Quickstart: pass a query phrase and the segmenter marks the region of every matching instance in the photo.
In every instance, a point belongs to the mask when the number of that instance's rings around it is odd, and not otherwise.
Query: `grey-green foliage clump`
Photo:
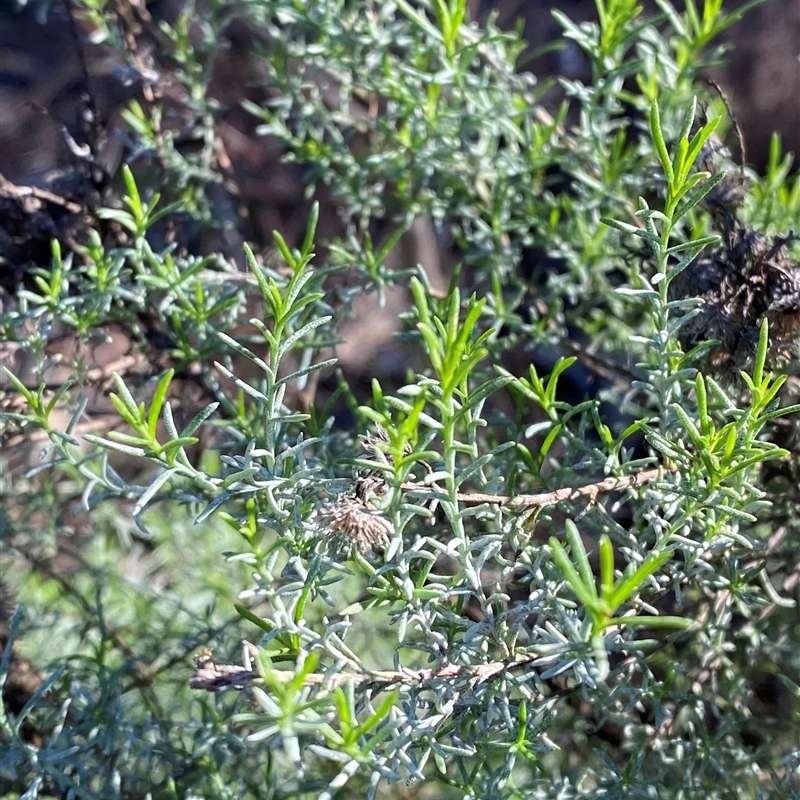
[[[245,275],[221,259],[154,250],[147,233],[165,211],[126,168],[122,207],[102,213],[129,232],[128,242],[108,247],[97,233],[79,255],[55,256],[3,317],[4,336],[40,358],[38,380],[45,377],[47,333],[57,321],[90,342],[104,324],[133,325],[139,313],[154,313],[170,346],[151,378],[114,374],[110,401],[121,425],[101,434],[85,429],[87,367],[74,363],[75,383],[53,394],[6,374],[24,407],[4,415],[10,425],[46,434],[45,469],[19,479],[18,492],[37,513],[78,486],[92,517],[125,530],[117,541],[84,543],[82,572],[65,578],[50,566],[64,529],[56,525],[34,537],[11,524],[7,562],[25,563],[30,641],[58,629],[68,649],[37,651],[58,668],[25,709],[3,717],[3,777],[29,797],[338,797],[429,796],[485,798],[626,797],[791,797],[797,794],[800,661],[797,615],[798,459],[796,242],[778,239],[800,215],[800,184],[776,145],[767,176],[750,175],[735,204],[718,198],[735,165],[710,166],[725,115],[696,79],[708,41],[734,19],[716,2],[680,13],[664,2],[661,21],[644,24],[634,3],[598,3],[599,23],[562,26],[592,60],[593,83],[563,82],[566,100],[554,118],[540,108],[535,80],[516,74],[517,37],[467,25],[464,3],[288,3],[244,2],[238,12],[263,32],[261,58],[275,100],[249,109],[339,202],[347,233],[317,258],[317,205],[296,247],[277,234],[268,267],[247,247]],[[403,337],[417,367],[399,386],[381,377],[360,395],[344,371],[333,374],[340,326],[360,292],[386,293],[404,285],[410,290]],[[719,298],[734,305],[756,332],[731,368],[715,342],[681,336],[716,300],[680,285],[703,258],[725,262],[748,231],[772,245],[734,263],[746,288]],[[423,267],[387,270],[386,258],[417,217],[426,217],[464,263],[444,293],[433,290]],[[134,559],[138,577],[114,567],[144,542],[159,556]],[[203,402],[190,403],[177,385],[186,373],[202,388]],[[549,268],[520,269],[524,249],[548,258]],[[603,380],[593,395],[577,377],[581,368]],[[45,600],[64,605],[64,620],[47,619]],[[333,388],[328,398],[313,390],[324,377]]]

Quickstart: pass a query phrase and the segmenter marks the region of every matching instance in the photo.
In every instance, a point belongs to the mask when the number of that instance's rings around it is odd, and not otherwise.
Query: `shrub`
[[[183,253],[161,242],[160,225],[194,214],[212,224],[205,203],[213,162],[197,165],[164,140],[155,109],[134,104],[126,117],[139,143],[160,158],[169,205],[125,165],[121,200],[101,209],[85,244],[35,271],[2,316],[4,337],[33,365],[27,378],[5,371],[19,406],[3,413],[10,432],[46,446],[42,463],[5,486],[5,564],[23,601],[10,626],[34,662],[54,669],[23,707],[3,717],[2,775],[24,797],[377,797],[397,793],[461,797],[791,797],[799,790],[797,580],[798,491],[800,288],[796,241],[786,233],[800,213],[800,182],[776,143],[764,177],[733,166],[718,136],[728,122],[723,103],[698,80],[711,39],[740,15],[712,2],[645,21],[634,2],[598,2],[599,21],[578,26],[556,16],[592,62],[592,84],[561,80],[565,99],[554,117],[543,109],[536,80],[514,70],[522,45],[513,34],[466,24],[465,3],[252,2],[211,5],[192,30],[189,11],[167,32],[191,119],[211,136],[223,113],[204,93],[219,38],[234,17],[252,27],[268,101],[245,106],[304,169],[308,185],[339,208],[343,235],[322,243],[315,203],[302,240],[287,243],[278,232],[266,258],[245,246],[246,271],[220,255]],[[343,327],[368,295],[406,298],[401,337],[407,362],[400,381],[378,369],[367,390],[335,364]],[[457,263],[443,292],[420,263],[390,270],[386,261],[421,218]],[[93,362],[93,346],[124,329],[138,358],[108,375]],[[63,384],[53,387],[53,338],[65,330],[75,337]],[[98,30],[114,35],[114,7],[85,4]],[[65,515],[78,499],[88,513],[78,525]],[[111,421],[100,434],[89,430],[101,409]],[[6,646],[0,675],[7,676],[14,651]]]

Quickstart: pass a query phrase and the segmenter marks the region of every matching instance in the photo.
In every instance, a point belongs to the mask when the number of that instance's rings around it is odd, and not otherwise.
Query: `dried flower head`
[[[709,255],[698,259],[677,277],[670,288],[677,297],[700,297],[704,302],[697,314],[681,328],[679,334],[683,347],[688,350],[703,341],[714,339],[719,340],[708,353],[708,367],[724,379],[735,380],[739,371],[751,368],[757,345],[762,321],[768,319],[770,338],[767,362],[771,368],[778,367],[789,361],[800,343],[800,271],[785,255],[786,238],[771,240],[761,234],[738,227],[728,231],[723,246]]]
[[[384,496],[388,491],[388,486],[384,475],[378,472],[374,471],[366,474],[367,475],[357,477],[354,482],[355,498],[364,505],[369,505],[371,495]]]
[[[366,452],[371,456],[375,456],[377,452],[382,452],[391,465],[392,459],[390,455],[385,453],[379,445],[389,443],[389,436],[385,429],[380,425],[376,423],[376,437],[368,433],[359,436]],[[404,450],[404,455],[409,455],[412,451],[412,447],[410,443],[406,443]]]
[[[322,507],[316,511],[316,521],[319,526],[325,528],[335,538],[364,552],[374,547],[387,547],[394,532],[393,527],[387,518],[378,511],[369,507],[364,503],[353,497],[344,497]]]
[[[363,447],[369,456],[375,458],[376,454],[380,453],[376,460],[385,461],[391,466],[394,466],[394,458],[390,453],[386,453],[381,444],[388,444],[390,440],[387,432],[380,424],[376,424],[376,436],[369,433],[360,435],[359,436]],[[409,442],[405,442],[402,455],[407,456],[413,452],[413,445]],[[429,463],[420,459],[418,463],[422,466],[430,473],[434,470]],[[374,470],[370,475],[383,475]],[[382,476],[381,480],[386,480]]]
[[[679,337],[685,350],[712,339],[719,341],[707,353],[704,367],[726,382],[737,383],[740,371],[752,368],[762,322],[766,319],[769,324],[768,368],[780,367],[790,361],[800,345],[800,265],[791,263],[787,247],[794,237],[769,237],[740,223],[737,214],[747,188],[743,176],[734,171],[727,174],[704,201],[722,238],[721,245],[712,252],[697,259],[673,279],[669,290],[673,298],[697,297],[704,301],[697,313],[680,328]],[[711,174],[717,174],[726,166],[717,159],[729,157],[729,152],[712,136],[708,150],[704,155],[704,165]]]

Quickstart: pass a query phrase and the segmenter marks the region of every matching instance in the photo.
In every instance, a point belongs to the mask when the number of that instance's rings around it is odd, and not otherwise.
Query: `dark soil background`
[[[107,134],[125,130],[118,114],[131,98],[147,99],[149,77],[136,53],[124,59],[106,46],[91,44],[90,31],[74,22],[69,0],[18,5],[11,0],[1,0],[0,9],[0,282],[11,290],[28,264],[48,264],[51,237],[81,240],[81,212],[97,189],[75,151],[86,144],[87,104],[94,112],[94,126]],[[303,168],[281,164],[281,152],[271,140],[255,136],[256,121],[239,106],[241,98],[260,99],[248,86],[252,67],[245,54],[258,32],[236,22],[224,33],[230,46],[220,50],[208,92],[225,105],[216,120],[217,134],[225,151],[220,164],[226,175],[227,213],[237,215],[242,236],[260,246],[270,243],[272,229],[280,229],[288,241],[295,241],[303,233],[305,214]],[[723,35],[729,50],[727,65],[708,74],[723,88],[737,117],[746,145],[748,162],[758,171],[764,167],[773,130],[781,133],[784,150],[800,153],[800,4],[794,0],[768,0]],[[597,18],[594,0],[569,0],[557,4],[535,0],[472,0],[471,17],[483,21],[489,13],[497,13],[500,26],[509,30],[521,24],[529,47],[519,66],[543,79],[556,74],[589,81],[588,62],[573,41],[562,40],[557,50],[546,47],[560,40],[561,30],[549,11],[555,7],[575,21]],[[147,52],[159,69],[155,93],[169,103],[170,63],[160,56],[158,36],[150,36],[160,19],[173,23],[183,7],[182,0],[162,0],[150,3],[120,3],[119,13],[130,30],[142,32]],[[127,154],[121,136],[106,135],[100,151],[93,154],[96,163],[112,177]],[[226,241],[191,241],[193,251],[218,249],[233,257],[240,257],[242,241],[229,235]],[[320,234],[334,233],[338,224],[324,213]],[[647,2],[645,14],[658,13],[655,3]],[[742,5],[741,0],[727,0],[726,9]],[[555,106],[558,91],[548,96]],[[71,144],[64,135],[64,129],[74,138]]]

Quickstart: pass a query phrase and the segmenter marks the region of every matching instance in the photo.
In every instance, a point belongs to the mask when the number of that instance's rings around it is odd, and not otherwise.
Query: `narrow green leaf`
[[[626,296],[646,299],[656,303],[659,300],[660,296],[658,292],[652,289],[636,289],[628,287],[615,287],[615,293],[622,296]]]
[[[312,206],[310,211],[306,229],[306,233],[301,250],[301,256],[304,260],[313,257],[314,239],[320,212],[319,202],[315,201]]]
[[[602,217],[600,221],[608,226],[638,237],[644,239],[652,244],[661,248],[661,242],[659,238],[648,230],[640,228],[629,223],[624,222],[609,218]]]
[[[556,423],[548,433],[543,442],[539,450],[538,457],[539,464],[542,465],[551,447],[561,432],[562,428],[561,423]]]
[[[336,358],[331,358],[296,371],[283,377],[276,382],[276,387],[284,385],[303,377],[309,374],[335,365],[339,359]]]
[[[680,419],[682,425],[689,435],[692,442],[698,450],[701,455],[708,449],[708,443],[698,429],[694,423],[682,407],[678,404],[673,404],[673,408]]]
[[[222,331],[216,331],[216,336],[230,348],[240,355],[256,364],[261,369],[269,374],[273,373],[270,366],[248,348]]]
[[[768,320],[765,318],[762,322],[759,333],[759,339],[754,362],[753,373],[753,381],[756,386],[760,386],[763,380],[767,353],[769,342],[769,329]]]
[[[263,297],[266,299],[269,292],[269,286],[267,280],[255,258],[253,251],[246,242],[243,246],[245,254],[247,266],[256,279],[258,285]]]
[[[720,123],[721,117],[714,117],[707,122],[695,135],[689,144],[687,155],[686,172],[691,169],[708,139]]]
[[[547,407],[550,408],[555,404],[558,381],[562,373],[566,371],[569,367],[577,361],[577,357],[562,357],[555,365],[547,380],[545,392],[545,398],[547,403]]]
[[[646,580],[671,559],[673,555],[672,551],[668,551],[658,554],[651,554],[638,568],[635,572],[622,580],[616,587],[608,601],[614,611],[634,594],[640,590]]]
[[[771,376],[768,372],[762,384],[763,388],[761,394],[760,401],[756,410],[758,415],[759,421],[763,419],[762,414],[763,410],[769,408],[776,399],[780,390],[788,376],[784,374],[776,377],[770,386],[770,380]]]
[[[27,700],[22,708],[16,716],[15,722],[13,727],[15,735],[19,737],[22,727],[30,713],[36,708],[51,689],[56,684],[67,669],[66,665],[62,664],[37,687]],[[66,706],[62,705],[63,712],[66,712]],[[11,651],[10,646],[4,649]]]
[[[268,397],[254,387],[250,385],[238,377],[219,362],[215,362],[215,367],[226,377],[233,382],[247,394],[264,403],[269,403]]]
[[[238,603],[234,603],[234,608],[240,617],[252,623],[265,632],[270,633],[275,629],[275,624],[269,620],[260,617],[244,606]]]
[[[303,291],[306,286],[314,277],[311,271],[302,270],[298,267],[285,291],[285,299],[281,300],[283,310],[279,320],[284,323],[299,310],[321,298],[323,294],[319,292]]]
[[[181,448],[190,447],[198,443],[199,439],[195,437],[182,436],[168,441],[162,445],[161,444],[160,452],[165,454]]]
[[[766,413],[762,418],[765,420],[770,420],[782,416],[798,413],[800,413],[800,404],[793,405],[778,409],[774,411]]]
[[[608,601],[612,595],[614,587],[614,558],[613,547],[610,539],[606,534],[602,534],[599,541],[600,588],[600,594],[603,599]]]
[[[651,135],[655,148],[664,171],[668,186],[672,186],[674,182],[674,176],[672,164],[665,142],[661,125],[660,114],[657,101],[653,101],[650,110],[649,119]]]
[[[164,375],[159,382],[151,402],[151,406],[148,418],[148,427],[151,437],[155,437],[158,423],[163,405],[171,382],[174,375],[174,369],[170,368]]]
[[[455,485],[459,486],[470,479],[479,472],[480,469],[493,460],[496,455],[506,450],[515,446],[515,442],[505,442],[475,460],[459,474],[456,477]]]
[[[705,382],[702,373],[698,372],[695,380],[695,384],[698,412],[698,419],[704,438],[708,438],[713,432],[714,428],[713,421],[708,414],[707,395]]]
[[[149,438],[145,438],[138,436],[127,434],[123,432],[115,430],[111,430],[107,436],[115,441],[125,443],[131,445],[137,445],[148,446],[150,442]]]
[[[113,392],[109,394],[109,398],[112,404],[120,415],[129,425],[135,429],[140,425],[137,416],[132,416],[129,410],[122,399]]]
[[[139,525],[138,518],[147,505],[148,505],[158,492],[172,477],[176,473],[176,469],[166,469],[155,476],[137,502],[133,509],[133,517],[138,527]]]
[[[687,140],[691,130],[695,118],[697,105],[697,99],[695,95],[692,98],[691,104],[684,118],[681,129],[678,136],[678,140]]]
[[[676,616],[626,616],[622,617],[615,617],[604,622],[603,627],[621,626],[636,627],[667,628],[674,629],[688,629],[694,624],[692,620]]]
[[[692,252],[696,249],[699,253],[706,246],[717,243],[720,238],[718,235],[713,235],[682,243],[673,246],[667,249],[668,254],[673,255],[687,250]]]
[[[676,443],[671,442],[655,431],[651,430],[645,434],[646,440],[658,451],[675,461],[682,463],[686,463],[689,458],[689,454],[684,450],[679,450]]]
[[[412,21],[434,41],[442,41],[442,32],[433,25],[423,14],[418,11],[406,0],[395,0],[395,3],[402,13]]]
[[[158,212],[148,214],[148,227],[150,227],[163,218],[171,214],[184,210],[186,204],[181,200],[179,200],[168,204],[157,211]],[[157,203],[151,202],[150,207],[154,207]],[[160,200],[160,195],[157,194],[154,198]]]
[[[90,434],[85,434],[84,439],[103,448],[123,453],[123,454],[138,457],[143,457],[147,455],[147,451],[140,447],[134,447],[125,445],[114,441]]]
[[[594,575],[579,531],[573,520],[567,519],[565,523],[565,528],[566,538],[571,547],[572,560],[576,565],[579,573],[583,582],[591,591],[595,599],[597,595]]]
[[[399,696],[399,690],[395,689],[387,694],[380,703],[372,714],[360,724],[357,727],[354,733],[357,738],[365,735],[386,718]]]
[[[727,172],[719,172],[708,179],[697,188],[690,192],[678,205],[673,215],[673,220],[676,221],[687,213],[704,199],[726,176]]]
[[[45,407],[45,414],[47,417],[72,387],[75,383],[75,378],[70,378],[61,385],[53,394],[53,395]]]
[[[17,390],[24,398],[28,404],[35,410],[39,410],[40,408],[36,395],[23,384],[18,377],[7,368],[3,366],[3,371],[7,378]]]
[[[284,340],[280,346],[279,351],[279,357],[282,358],[294,344],[303,338],[306,334],[330,321],[332,317],[328,315],[313,320],[300,328]]]
[[[211,501],[195,520],[195,524],[199,524],[204,521],[220,506],[224,503],[232,496],[232,492],[225,490]]]
[[[297,269],[298,264],[298,260],[294,255],[282,236],[278,231],[273,231],[273,238],[278,248],[285,263],[293,269],[293,271]]]
[[[216,410],[221,405],[217,402],[213,402],[196,414],[192,419],[185,427],[180,436],[188,437],[193,435]]]
[[[752,514],[725,503],[708,502],[707,507],[716,511],[724,518],[726,517],[741,520],[742,522],[753,523],[757,522],[758,518]]]
[[[755,454],[738,463],[731,469],[726,472],[726,477],[729,477],[742,471],[747,469],[752,466],[760,463],[781,458],[785,458],[790,452],[782,448],[775,448],[777,449]]]
[[[463,410],[473,409],[483,402],[487,397],[505,387],[509,383],[514,380],[512,376],[502,376],[488,381],[473,391],[469,393],[469,397],[465,398]]]
[[[554,562],[580,602],[588,608],[593,608],[596,604],[597,598],[593,583],[588,587],[584,584],[560,542],[554,537],[550,537],[549,543]]]
[[[130,207],[137,216],[141,214],[142,210],[141,198],[132,172],[128,164],[122,164],[122,170],[123,178],[126,188]]]
[[[122,378],[116,372],[112,372],[112,379],[118,391],[119,396],[132,418],[136,420],[141,424],[145,421],[140,411],[140,409]]]

